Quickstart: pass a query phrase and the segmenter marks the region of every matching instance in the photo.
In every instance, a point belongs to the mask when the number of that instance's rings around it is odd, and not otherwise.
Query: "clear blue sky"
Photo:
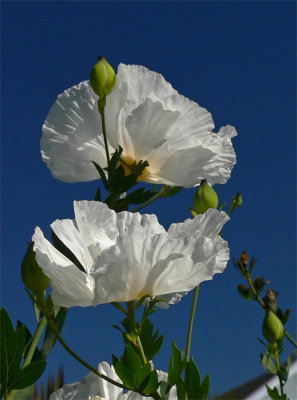
[[[6,307],[15,323],[18,318],[33,330],[33,314],[19,274],[21,260],[37,224],[49,237],[49,226],[56,218],[73,218],[72,200],[93,199],[97,183],[67,184],[53,179],[40,156],[39,144],[42,124],[57,95],[67,88],[88,78],[89,70],[99,55],[104,55],[116,70],[118,63],[140,64],[160,73],[182,94],[197,102],[212,113],[217,128],[226,124],[234,125],[239,131],[234,143],[238,161],[227,184],[215,186],[221,202],[227,201],[238,191],[243,192],[243,206],[235,212],[224,230],[224,236],[229,242],[232,257],[238,257],[243,249],[258,259],[256,271],[270,281],[273,288],[278,291],[280,307],[293,309],[287,328],[295,337],[296,307],[296,159],[295,66],[296,48],[295,2],[217,2],[213,1],[197,2],[86,2],[28,2],[2,2],[2,250],[2,304]],[[255,337],[261,336],[262,312],[258,306],[239,297],[236,287],[241,280],[231,261],[222,275],[216,275],[214,280],[201,285],[192,348],[192,353],[203,375],[211,372],[211,393],[220,393],[249,379],[262,372],[258,356],[262,348]],[[102,360],[111,361],[111,353],[119,355],[122,348],[119,333],[110,326],[122,317],[109,304],[92,309],[71,308],[62,334],[80,355],[96,366]],[[155,313],[154,321],[166,338],[157,366],[166,370],[169,357],[170,342],[174,339],[181,348],[185,345],[185,332],[192,294],[170,309]],[[168,227],[171,222],[182,221],[190,216],[188,210],[194,191],[186,189],[172,199],[157,202],[145,210],[157,214],[161,223]],[[50,356],[44,377],[55,372],[60,363],[64,366],[67,383],[82,379],[87,370],[74,362],[58,344]]]

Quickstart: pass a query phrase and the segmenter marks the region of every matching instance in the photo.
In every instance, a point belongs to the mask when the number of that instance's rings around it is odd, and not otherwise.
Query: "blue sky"
[[[233,141],[237,157],[237,163],[227,184],[215,186],[221,203],[228,200],[238,191],[243,194],[243,206],[235,211],[231,220],[224,229],[224,237],[228,240],[232,257],[238,257],[243,249],[257,258],[256,272],[271,281],[271,286],[279,292],[280,307],[293,309],[287,328],[295,337],[296,313],[296,80],[295,2],[181,2],[86,2],[13,2],[2,2],[2,268],[2,304],[7,308],[14,322],[19,318],[32,330],[34,326],[32,310],[19,275],[20,262],[37,224],[49,236],[49,224],[56,219],[73,217],[72,200],[92,199],[98,183],[66,184],[54,179],[41,159],[39,145],[42,124],[58,94],[77,83],[88,78],[89,71],[99,55],[104,55],[115,69],[119,63],[140,64],[160,73],[182,94],[197,102],[212,113],[217,128],[230,123],[238,129],[238,135]],[[261,373],[259,354],[262,349],[256,338],[261,335],[262,312],[258,306],[239,297],[236,288],[241,279],[230,261],[224,273],[201,285],[197,308],[192,353],[203,375],[211,372],[211,393],[221,393]],[[71,308],[62,334],[79,354],[95,366],[102,360],[111,361],[111,353],[119,355],[122,350],[119,333],[110,326],[119,321],[122,316],[108,304],[92,309]],[[166,370],[172,339],[181,347],[185,345],[187,320],[192,297],[190,293],[178,304],[165,311],[156,312],[153,320],[166,339],[156,367]],[[174,198],[157,202],[147,208],[146,212],[156,213],[163,226],[191,217],[188,210],[195,190],[185,189]],[[67,382],[82,379],[87,370],[73,361],[58,344],[49,357],[46,375],[54,373],[61,363],[64,367]]]

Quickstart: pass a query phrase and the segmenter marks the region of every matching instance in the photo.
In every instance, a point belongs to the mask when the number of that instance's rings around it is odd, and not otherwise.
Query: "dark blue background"
[[[56,219],[73,217],[72,200],[93,199],[97,183],[67,184],[54,180],[41,159],[39,145],[42,124],[57,95],[67,88],[87,78],[90,69],[100,55],[104,55],[116,70],[118,63],[140,64],[160,73],[181,93],[211,111],[218,130],[221,125],[230,124],[238,128],[238,136],[233,140],[238,160],[228,184],[215,186],[221,202],[227,201],[238,191],[243,192],[243,206],[237,210],[224,230],[224,236],[229,242],[232,257],[238,257],[243,249],[258,259],[256,274],[264,276],[279,293],[279,306],[293,308],[287,328],[294,336],[296,317],[296,228],[295,97],[296,87],[295,70],[296,44],[295,2],[67,2],[2,2],[2,301],[15,323],[18,317],[33,330],[34,322],[31,307],[19,276],[19,268],[26,247],[37,224],[49,237],[49,224]],[[263,346],[255,339],[261,335],[262,312],[259,306],[239,298],[236,287],[241,280],[231,261],[224,273],[201,285],[198,302],[192,346],[192,353],[203,375],[211,373],[211,394],[218,394],[249,379],[262,372],[258,357]],[[119,356],[122,348],[119,333],[110,326],[123,317],[111,305],[106,305],[91,309],[71,308],[62,334],[79,354],[95,366],[102,360],[111,361],[111,352]],[[157,360],[157,368],[166,370],[169,358],[170,342],[174,339],[179,347],[185,346],[187,320],[192,297],[190,293],[177,305],[155,314],[153,319],[165,336],[164,348]],[[145,210],[157,214],[161,223],[168,227],[170,223],[191,217],[188,210],[194,190],[184,190],[174,198],[156,202]],[[61,363],[64,367],[67,382],[82,379],[87,370],[73,361],[58,344],[49,358],[47,373],[54,374]],[[293,350],[292,346],[287,346],[286,351]]]

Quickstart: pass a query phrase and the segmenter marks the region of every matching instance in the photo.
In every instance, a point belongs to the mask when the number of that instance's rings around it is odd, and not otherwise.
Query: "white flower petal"
[[[102,250],[115,244],[115,239],[118,234],[118,230],[116,226],[116,215],[113,210],[109,209],[107,205],[100,202],[80,201],[74,201],[74,206],[75,220],[85,249],[91,256],[92,262],[87,271],[90,272],[94,260],[102,251]]]
[[[41,140],[41,149],[42,157],[51,171],[54,177],[60,180],[67,182],[89,181],[98,178],[98,172],[90,161],[94,161],[102,166],[106,166],[106,161],[104,144],[101,126],[101,122],[97,107],[97,101],[98,97],[95,95],[88,82],[84,81],[60,94],[52,107],[42,128],[43,134]]]
[[[51,243],[45,239],[41,230],[37,227],[32,239],[34,243],[34,250],[36,253],[36,259],[38,264],[46,275],[49,277],[52,291],[51,295],[54,303],[65,307],[67,307],[78,305],[83,306],[89,306],[93,304],[93,279],[89,276],[81,271],[65,257],[51,245]]]
[[[98,394],[105,399],[112,399],[116,400],[121,398],[122,393],[122,389],[110,383],[103,379],[97,378],[99,381],[99,392]],[[122,383],[115,371],[113,366],[108,366],[110,365],[106,362],[101,362],[103,363],[100,363],[98,368],[99,372],[119,383]]]
[[[179,115],[179,112],[165,109],[163,103],[160,101],[154,101],[150,98],[146,98],[137,108],[133,110],[131,114],[126,117],[125,127],[130,137],[134,147],[135,157],[138,160],[146,160],[151,152],[156,150],[166,141],[165,136],[171,125],[175,122]],[[150,168],[156,169],[150,162]]]
[[[216,237],[221,230],[225,223],[230,219],[225,212],[214,209],[208,209],[205,213],[197,216],[193,219],[188,219],[181,223],[175,223],[171,224],[168,230],[168,234],[171,236],[175,236],[183,233],[194,234],[198,231],[202,234],[208,237],[212,238]]]

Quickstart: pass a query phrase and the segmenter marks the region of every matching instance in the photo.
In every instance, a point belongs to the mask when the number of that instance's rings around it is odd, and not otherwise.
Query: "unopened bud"
[[[94,91],[101,99],[105,99],[105,98],[112,90],[115,84],[116,80],[116,76],[114,71],[110,64],[106,61],[104,57],[100,56],[97,62],[93,67],[90,72],[90,78],[89,76],[91,86]]]
[[[193,199],[193,207],[195,211],[199,214],[203,214],[205,212],[210,208],[217,208],[218,202],[218,198],[216,193],[212,187],[208,184],[206,180],[202,180],[199,187],[196,192]]]
[[[21,265],[21,275],[23,282],[28,289],[36,293],[39,292],[44,292],[48,286],[50,281],[49,279],[43,272],[37,263],[35,258],[36,254],[33,249],[33,243],[30,243]]]
[[[278,308],[277,296],[277,292],[276,292],[271,288],[269,288],[267,292],[267,293],[263,299],[263,301],[265,305],[266,310],[272,310],[273,312],[277,312]]]
[[[279,318],[272,312],[274,311],[269,310],[266,314],[263,321],[262,328],[262,333],[269,343],[273,343],[278,341],[283,337],[284,331],[283,325]]]
[[[240,258],[240,262],[245,265],[249,264],[248,263],[248,255],[244,250],[241,254]]]
[[[242,197],[241,193],[237,193],[236,195],[232,197],[230,207],[230,212],[231,212],[238,207],[242,205]]]

